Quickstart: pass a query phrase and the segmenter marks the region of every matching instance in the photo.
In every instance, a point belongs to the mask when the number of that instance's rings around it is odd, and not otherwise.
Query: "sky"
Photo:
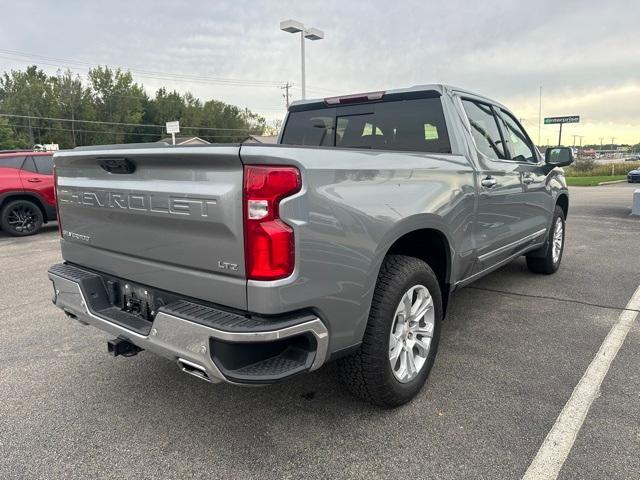
[[[580,115],[581,123],[563,126],[563,144],[573,144],[574,135],[582,135],[582,143],[625,143],[640,143],[640,1],[486,0],[479,2],[450,0],[394,1],[301,0],[261,1],[66,0],[52,1],[21,0],[4,2],[0,31],[0,71],[23,68],[35,63],[51,74],[67,67],[83,76],[91,66],[106,65],[131,69],[135,79],[151,93],[163,86],[171,90],[190,91],[202,100],[217,99],[254,110],[271,121],[285,117],[282,84],[292,82],[291,99],[300,98],[300,36],[279,31],[279,21],[291,18],[326,32],[324,40],[306,42],[307,98],[315,98],[441,82],[471,90],[506,104],[521,120],[531,136],[539,145],[557,142],[558,126],[543,126],[538,137],[539,91],[542,86],[542,116]]]

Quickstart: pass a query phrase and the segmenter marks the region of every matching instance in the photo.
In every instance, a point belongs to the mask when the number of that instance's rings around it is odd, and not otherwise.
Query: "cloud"
[[[322,2],[292,1],[221,1],[211,2],[143,0],[94,3],[83,1],[52,2],[23,0],[5,5],[5,20],[0,26],[3,48],[98,64],[120,65],[134,69],[262,81],[261,86],[229,86],[175,79],[171,80],[135,75],[151,91],[163,86],[191,92],[203,99],[217,98],[256,110],[271,119],[284,116],[284,103],[278,82],[293,81],[293,95],[299,95],[299,37],[279,31],[279,20],[296,18],[327,32],[325,40],[307,43],[308,96],[323,96],[438,82],[452,83],[504,102],[529,123],[537,126],[538,88],[543,85],[543,114],[581,114],[585,123],[578,126],[591,136],[617,136],[619,140],[634,141],[640,119],[633,105],[639,105],[640,61],[636,36],[640,14],[639,1],[540,1],[532,2],[487,0],[483,2],[451,1],[362,1],[326,0]],[[0,54],[0,69],[23,67],[28,60]]]

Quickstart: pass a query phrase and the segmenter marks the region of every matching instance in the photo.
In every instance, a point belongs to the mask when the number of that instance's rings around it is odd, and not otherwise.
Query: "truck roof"
[[[386,95],[393,94],[400,94],[420,92],[435,92],[441,95],[446,92],[457,92],[473,96],[495,104],[508,110],[508,108],[494,100],[469,90],[445,84],[424,84],[409,87],[385,90],[379,90]],[[325,103],[325,98],[336,98],[353,95],[354,94],[346,94],[332,97],[318,98],[293,101],[290,105],[290,107],[297,107],[297,109],[306,105],[310,106],[320,103]],[[360,93],[366,93],[364,92],[359,92],[355,94]]]

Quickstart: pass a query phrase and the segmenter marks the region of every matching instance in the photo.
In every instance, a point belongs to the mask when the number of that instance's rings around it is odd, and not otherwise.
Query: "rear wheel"
[[[15,236],[23,236],[32,235],[38,232],[42,226],[43,222],[43,216],[39,207],[35,204],[27,200],[14,200],[5,205],[0,214],[0,223],[3,230],[10,235]]]
[[[558,270],[561,262],[564,248],[565,230],[565,222],[564,211],[556,205],[551,228],[549,232],[547,242],[541,251],[534,252],[526,257],[527,265],[531,272],[543,274],[553,274]]]
[[[361,398],[383,407],[394,407],[408,402],[421,390],[433,365],[438,345],[442,312],[442,299],[438,280],[430,266],[420,259],[398,255],[391,255],[386,258],[379,275],[369,317],[362,344],[355,353],[341,360],[339,364],[342,377],[350,391]]]

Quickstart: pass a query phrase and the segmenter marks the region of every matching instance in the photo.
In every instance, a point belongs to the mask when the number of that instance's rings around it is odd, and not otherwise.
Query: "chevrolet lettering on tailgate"
[[[153,193],[122,192],[98,190],[89,190],[62,188],[57,191],[60,204],[67,203],[91,207],[121,209],[173,215],[186,215],[208,217],[211,213],[211,207],[216,205],[216,199],[208,198],[196,198]]]

